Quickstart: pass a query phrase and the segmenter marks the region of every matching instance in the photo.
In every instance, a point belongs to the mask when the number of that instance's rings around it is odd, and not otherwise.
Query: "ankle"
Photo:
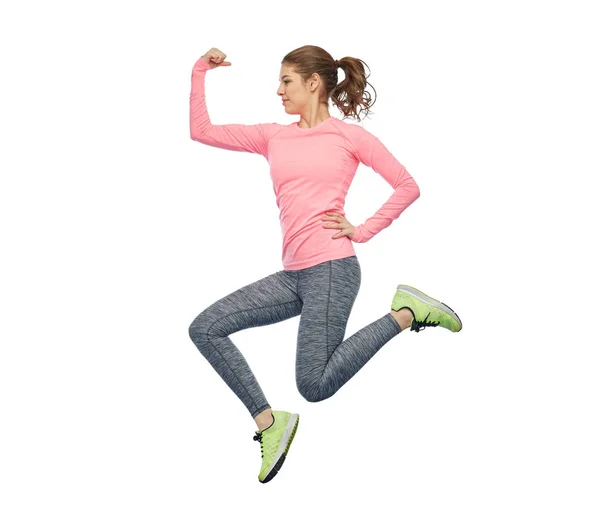
[[[274,421],[274,417],[272,414],[272,409],[270,408],[260,413],[254,418],[258,428],[260,432],[261,431],[267,428],[272,425]]]
[[[403,308],[397,311],[393,309],[390,313],[398,323],[402,331],[412,326],[413,314],[408,308]]]

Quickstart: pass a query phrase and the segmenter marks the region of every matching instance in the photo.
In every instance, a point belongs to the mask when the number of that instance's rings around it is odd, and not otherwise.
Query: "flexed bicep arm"
[[[217,125],[211,123],[206,104],[205,91],[205,81],[206,71],[211,69],[208,63],[201,57],[195,64],[192,70],[190,100],[190,138],[204,144],[230,150],[255,153],[267,156],[268,133],[264,124],[250,125],[237,124]]]

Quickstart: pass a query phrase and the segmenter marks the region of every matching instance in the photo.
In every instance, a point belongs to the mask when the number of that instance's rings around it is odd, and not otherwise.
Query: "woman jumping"
[[[354,116],[360,121],[359,106],[367,113],[374,102],[366,89],[367,81],[362,60],[351,57],[336,60],[321,47],[303,46],[287,54],[281,63],[278,93],[287,114],[301,116],[299,121],[286,125],[276,123],[215,125],[211,123],[205,101],[205,76],[207,71],[220,66],[230,66],[225,53],[216,48],[211,49],[194,64],[191,77],[190,110],[190,132],[192,140],[223,149],[260,154],[268,160],[283,234],[282,269],[242,288],[213,303],[195,318],[189,328],[190,337],[199,350],[246,407],[258,426],[254,440],[260,441],[262,458],[259,481],[265,484],[276,475],[285,459],[299,423],[299,414],[272,410],[245,358],[228,336],[243,329],[272,324],[300,315],[296,357],[296,382],[299,393],[311,403],[330,398],[371,359],[380,348],[406,328],[417,332],[428,326],[440,326],[457,333],[463,327],[459,317],[450,307],[409,286],[399,284],[392,301],[391,310],[344,340],[347,322],[361,283],[361,269],[352,243],[365,243],[390,224],[421,195],[415,180],[377,138],[362,127],[330,116],[328,106],[329,97],[345,117]],[[354,226],[344,216],[345,197],[360,162],[372,168],[394,188],[392,195],[374,215],[362,224]],[[338,67],[344,71],[345,79],[338,84]]]

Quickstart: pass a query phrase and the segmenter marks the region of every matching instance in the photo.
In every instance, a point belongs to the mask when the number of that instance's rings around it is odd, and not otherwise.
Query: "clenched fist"
[[[224,61],[226,54],[221,51],[217,48],[211,48],[206,54],[201,57],[213,68],[220,66],[230,66],[231,62]]]

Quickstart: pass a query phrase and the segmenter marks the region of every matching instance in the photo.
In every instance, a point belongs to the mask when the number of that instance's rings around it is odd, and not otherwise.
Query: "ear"
[[[320,80],[320,76],[316,73],[315,73],[310,77],[310,81],[309,84],[311,89],[318,88]]]

